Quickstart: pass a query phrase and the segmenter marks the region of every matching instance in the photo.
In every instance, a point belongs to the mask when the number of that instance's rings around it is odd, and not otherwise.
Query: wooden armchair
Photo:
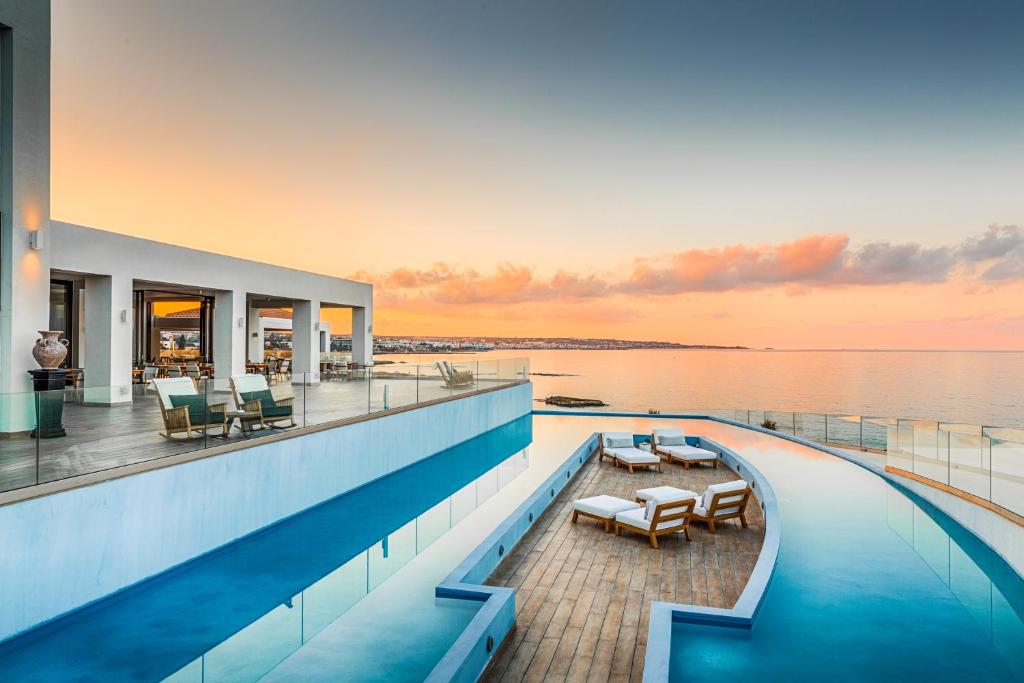
[[[284,422],[284,427],[296,427],[293,410],[294,397],[275,398],[270,390],[265,376],[261,374],[234,375],[229,380],[234,400],[239,409],[246,412],[259,412],[261,427],[268,428],[274,427]]]
[[[227,408],[227,403],[207,404],[206,396],[199,393],[196,382],[190,377],[176,377],[150,380],[156,390],[165,430],[160,435],[170,439],[176,434],[184,433],[187,440],[208,434],[210,429],[221,429],[221,436],[228,435]]]
[[[647,506],[616,513],[614,526],[616,536],[624,529],[646,536],[654,549],[658,549],[658,536],[682,532],[687,541],[691,540],[689,532],[689,525],[696,502],[694,498],[690,497],[685,499],[659,503],[652,501]]]
[[[473,373],[469,371],[456,370],[449,361],[438,361],[433,364],[441,375],[444,383],[445,388],[449,389],[469,386],[475,383],[475,379]]]
[[[693,519],[707,523],[711,534],[716,533],[716,524],[725,520],[739,518],[742,528],[747,528],[748,524],[744,517],[746,507],[752,494],[752,490],[745,480],[734,481],[711,485],[699,500],[693,512]]]

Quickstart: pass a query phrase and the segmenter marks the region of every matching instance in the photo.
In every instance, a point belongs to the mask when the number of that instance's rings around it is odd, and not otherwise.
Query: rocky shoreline
[[[603,407],[609,405],[600,400],[562,396],[551,396],[541,399],[535,399],[549,405],[553,405],[561,407],[579,408],[586,407]]]

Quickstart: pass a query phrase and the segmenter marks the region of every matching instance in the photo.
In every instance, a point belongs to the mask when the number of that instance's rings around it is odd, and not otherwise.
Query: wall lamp
[[[38,250],[42,249],[43,243],[43,233],[39,230],[34,230],[29,232],[29,247],[33,250]]]

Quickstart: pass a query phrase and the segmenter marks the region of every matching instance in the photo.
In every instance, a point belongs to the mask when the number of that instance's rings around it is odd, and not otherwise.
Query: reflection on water
[[[889,527],[919,555],[965,609],[982,633],[1015,671],[1016,678],[1024,679],[1024,659],[1019,657],[1018,649],[1024,641],[1024,595],[1018,578],[997,562],[985,562],[986,553],[968,553],[965,547],[980,546],[980,541],[936,511],[925,501],[914,502],[894,487],[887,494],[887,518]]]
[[[436,505],[378,541],[320,580],[301,591],[164,680],[175,683],[234,681],[251,681],[260,678],[385,581],[528,467],[529,463],[528,448],[496,466]]]

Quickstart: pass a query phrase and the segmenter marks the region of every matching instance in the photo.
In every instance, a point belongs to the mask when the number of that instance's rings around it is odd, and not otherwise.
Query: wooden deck
[[[263,436],[266,432],[243,435],[236,422],[228,438],[215,435],[188,440],[177,438],[170,440],[160,436],[163,426],[155,391],[145,391],[141,385],[133,385],[132,402],[116,406],[82,405],[80,390],[66,390],[63,421],[67,437],[37,440],[27,437],[0,440],[0,491],[4,491],[221,445],[225,443]],[[430,377],[419,381],[394,378],[373,381],[325,382],[313,386],[292,385],[286,381],[271,385],[274,396],[295,396],[295,420],[298,426],[319,424],[384,410],[383,386],[389,386],[389,407],[393,408],[475,390],[479,387],[469,386],[453,390],[445,387],[438,378]],[[216,391],[210,402],[233,402],[228,391]],[[491,386],[483,382],[479,388]]]
[[[692,543],[679,534],[659,538],[660,551],[651,548],[646,538],[623,531],[620,537],[605,532],[598,522],[581,517],[577,524],[570,523],[572,500],[605,493],[632,500],[635,489],[666,484],[702,493],[709,484],[739,478],[720,464],[719,469],[663,465],[663,473],[614,469],[609,462],[599,463],[594,455],[498,568],[487,583],[516,588],[516,624],[483,677],[488,681],[641,681],[651,603],[656,600],[731,608],[745,586],[760,551],[763,538],[763,515],[756,500],[746,509],[749,529],[743,530],[736,519],[720,524],[716,536],[700,523],[691,526]]]

